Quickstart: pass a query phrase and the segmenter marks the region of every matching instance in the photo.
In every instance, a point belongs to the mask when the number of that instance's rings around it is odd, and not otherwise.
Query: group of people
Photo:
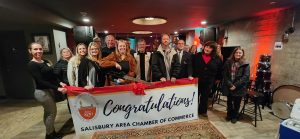
[[[110,35],[105,37],[105,45],[101,47],[100,39],[96,37],[93,42],[90,43],[88,47],[83,43],[79,43],[76,47],[74,56],[69,48],[63,48],[61,51],[61,58],[53,67],[49,61],[43,59],[43,49],[41,44],[34,42],[30,44],[28,49],[33,59],[28,64],[29,70],[35,81],[36,87],[34,94],[36,100],[40,102],[44,109],[44,123],[46,127],[46,139],[61,138],[61,136],[55,132],[54,125],[56,110],[57,94],[66,93],[65,85],[82,87],[89,89],[97,87],[129,84],[131,81],[121,78],[125,75],[137,78],[145,81],[152,82],[158,81],[163,82],[169,81],[174,82],[180,78],[186,78],[190,80],[194,78],[198,78],[198,87],[199,101],[198,114],[207,118],[208,98],[212,91],[214,84],[222,84],[223,93],[228,96],[227,105],[227,115],[226,119],[234,123],[237,121],[237,116],[242,98],[247,91],[247,85],[249,80],[250,68],[244,57],[245,54],[243,49],[239,47],[234,50],[228,60],[223,64],[223,57],[220,50],[222,48],[215,42],[210,41],[204,44],[201,52],[196,52],[194,47],[192,52],[187,51],[184,40],[178,40],[177,44],[174,48],[170,44],[170,36],[167,34],[161,34],[161,43],[154,52],[146,52],[146,41],[142,39],[137,40],[137,51],[135,52],[130,49],[128,40],[115,40],[114,36]]]

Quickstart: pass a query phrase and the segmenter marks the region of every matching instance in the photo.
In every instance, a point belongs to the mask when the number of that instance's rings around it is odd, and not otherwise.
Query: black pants
[[[229,117],[231,119],[235,119],[237,118],[239,113],[240,105],[242,98],[241,96],[232,96],[232,95],[230,92],[227,97],[227,117]]]
[[[199,104],[198,111],[199,114],[205,114],[207,113],[208,105],[208,97],[211,92],[211,89],[213,85],[213,81],[205,82],[201,82],[201,80],[198,84],[198,94],[200,97],[200,102],[198,101]]]

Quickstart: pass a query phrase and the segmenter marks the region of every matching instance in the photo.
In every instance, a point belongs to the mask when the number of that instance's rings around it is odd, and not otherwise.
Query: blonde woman
[[[70,49],[68,48],[62,48],[60,51],[60,55],[61,57],[59,61],[54,65],[54,69],[53,71],[54,73],[60,80],[61,81],[67,84],[68,85],[69,85],[67,75],[67,69],[69,60],[71,59],[73,55]]]
[[[135,76],[136,66],[136,62],[133,56],[131,55],[125,40],[119,40],[118,42],[117,49],[111,54],[101,60],[100,59],[100,63],[101,67],[111,69],[107,72],[110,73],[124,73],[129,76],[133,77]],[[120,77],[114,76],[116,77],[112,77],[113,80],[115,84],[125,84],[130,82],[123,79]]]
[[[105,84],[105,75],[103,70],[101,69],[99,64],[98,64],[101,59],[101,53],[100,46],[95,42],[91,42],[88,47],[88,56],[81,59],[81,62],[78,69],[78,86],[83,87],[87,89],[90,89],[94,87],[103,87]]]
[[[76,55],[70,59],[69,63],[68,64],[67,75],[70,87],[71,86],[78,86],[78,68],[80,64],[81,60],[81,59],[85,57],[87,52],[86,45],[83,43],[79,43],[76,47]]]

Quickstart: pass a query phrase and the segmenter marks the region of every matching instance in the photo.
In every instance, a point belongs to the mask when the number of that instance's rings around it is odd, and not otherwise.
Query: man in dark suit
[[[180,39],[177,43],[176,50],[179,60],[179,62],[181,66],[181,68],[180,73],[178,78],[189,78],[191,80],[193,79],[192,74],[193,70],[192,72],[192,55],[190,53],[183,50],[185,46],[185,44],[184,40]]]

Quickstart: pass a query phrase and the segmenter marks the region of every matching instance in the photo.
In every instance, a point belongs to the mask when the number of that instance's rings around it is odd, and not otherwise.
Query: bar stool
[[[261,122],[262,120],[262,118],[260,106],[260,102],[264,95],[261,93],[257,92],[253,90],[249,90],[245,97],[242,99],[244,100],[244,104],[240,112],[239,117],[245,114],[245,113],[252,117],[253,119],[254,117],[254,126],[256,127],[257,125],[258,118],[259,116]]]
[[[223,101],[226,102],[226,100],[221,99],[222,93],[222,83],[221,82],[217,84],[217,88],[215,92],[213,92],[212,101],[212,105],[211,103],[213,109],[214,102],[215,103],[219,104],[223,106],[226,106],[219,103],[221,102],[219,101]]]

